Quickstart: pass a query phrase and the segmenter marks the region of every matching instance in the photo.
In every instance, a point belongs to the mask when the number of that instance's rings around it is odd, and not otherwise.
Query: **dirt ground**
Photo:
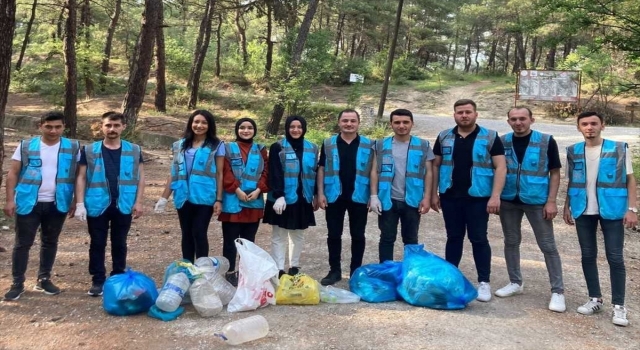
[[[525,290],[522,295],[504,299],[494,298],[488,303],[472,302],[466,309],[457,311],[440,311],[410,306],[403,302],[376,304],[322,304],[315,306],[271,306],[256,311],[234,314],[224,312],[213,318],[203,319],[190,305],[178,320],[166,323],[141,315],[120,318],[108,315],[102,309],[101,299],[86,296],[91,280],[88,271],[88,237],[86,224],[68,219],[61,236],[53,280],[65,291],[54,297],[31,290],[36,282],[39,242],[32,247],[25,292],[18,302],[0,302],[0,349],[173,349],[217,349],[225,347],[212,335],[227,322],[256,314],[265,316],[271,325],[268,337],[236,347],[243,349],[428,349],[435,348],[458,349],[468,348],[491,349],[640,349],[640,244],[637,232],[626,231],[627,303],[631,325],[624,329],[611,324],[610,304],[606,305],[605,312],[591,317],[576,314],[576,308],[586,301],[586,288],[580,262],[580,254],[574,227],[567,227],[558,216],[555,221],[557,243],[563,262],[567,304],[567,312],[560,314],[548,311],[549,283],[544,261],[528,224],[524,223],[521,251]],[[162,191],[163,182],[168,172],[168,151],[149,150],[154,157],[146,164],[147,184],[144,216],[134,221],[130,232],[128,263],[133,269],[146,273],[160,284],[165,266],[180,256],[180,234],[177,216],[170,203],[164,215],[152,214],[152,207]],[[305,249],[302,255],[302,270],[318,280],[328,272],[326,241],[326,221],[322,210],[316,213],[317,226],[307,230]],[[502,234],[497,216],[492,216],[489,224],[489,236],[493,252],[491,284],[494,291],[508,282],[502,249]],[[442,216],[431,211],[421,219],[420,241],[437,254],[444,256],[445,234]],[[473,97],[474,88],[455,88],[442,95],[433,108],[423,109],[418,95],[407,104],[417,113],[449,115],[452,101],[460,97]],[[10,229],[0,231],[0,244],[10,251],[0,254],[0,290],[3,294],[11,284],[11,249],[13,245],[13,226],[10,220],[0,224]],[[378,228],[375,214],[368,215],[366,263],[377,263]],[[210,255],[221,255],[221,234],[219,221],[213,220],[209,229]],[[461,269],[473,283],[476,279],[470,244],[466,243]],[[610,301],[609,272],[602,252],[599,263],[605,303]],[[9,156],[25,133],[7,130],[5,147]],[[256,243],[268,251],[270,246],[270,227],[261,224]],[[346,225],[343,247],[343,270],[348,271],[350,239]],[[495,116],[504,114],[505,106],[488,102],[506,100],[507,96],[494,96],[482,104],[494,107]],[[432,139],[437,131],[416,128],[415,133]],[[21,108],[28,108],[29,103],[9,105],[9,112],[20,114]],[[400,260],[403,248],[397,241],[395,255]],[[348,275],[336,287],[348,289]],[[392,98],[390,105],[407,106]],[[0,202],[4,204],[4,187],[0,191]],[[492,114],[485,109],[483,115]]]

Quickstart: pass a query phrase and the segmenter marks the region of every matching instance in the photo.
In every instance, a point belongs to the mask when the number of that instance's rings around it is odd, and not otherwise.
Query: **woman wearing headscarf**
[[[264,198],[263,194],[268,192],[267,180],[268,168],[268,156],[265,146],[254,142],[253,139],[257,133],[257,127],[255,121],[250,118],[241,118],[236,122],[235,127],[236,141],[225,143],[226,153],[224,161],[223,182],[223,197],[222,212],[217,219],[222,222],[223,244],[223,256],[227,258],[230,264],[229,271],[225,277],[232,285],[237,286],[239,274],[235,271],[237,250],[235,244],[235,239],[242,238],[253,242],[263,215],[264,205]]]
[[[224,143],[220,141],[216,134],[216,127],[214,116],[207,110],[196,110],[190,116],[182,139],[174,143],[172,147],[173,159],[171,169],[171,173],[168,178],[162,195],[156,204],[154,209],[155,213],[163,213],[169,198],[173,191],[174,203],[177,210],[182,234],[181,246],[183,259],[193,262],[198,258],[209,256],[209,246],[207,234],[210,221],[213,214],[217,215],[221,212],[222,194],[222,170],[224,162],[225,150]]]
[[[271,145],[269,156],[269,179],[268,183],[270,190],[265,209],[264,223],[271,224],[273,229],[271,253],[280,272],[279,277],[285,274],[285,254],[287,250],[287,239],[289,248],[289,267],[288,274],[295,275],[300,271],[300,257],[304,242],[304,230],[311,226],[315,226],[315,219],[314,212],[317,208],[315,197],[316,174],[318,147],[304,138],[307,129],[305,119],[299,116],[289,116],[285,122],[285,138]]]

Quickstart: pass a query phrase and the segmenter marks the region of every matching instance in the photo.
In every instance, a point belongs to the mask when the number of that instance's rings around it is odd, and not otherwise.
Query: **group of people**
[[[464,98],[454,104],[455,127],[440,132],[432,148],[429,141],[411,134],[414,116],[408,109],[395,109],[390,115],[391,136],[374,141],[359,133],[360,117],[356,110],[346,109],[337,116],[339,133],[324,140],[320,148],[304,138],[308,125],[302,116],[289,116],[285,122],[285,137],[267,148],[254,141],[258,128],[254,120],[244,117],[235,124],[235,141],[223,142],[217,137],[214,116],[204,109],[191,113],[182,139],[174,143],[170,173],[163,192],[153,211],[163,213],[172,194],[182,233],[182,258],[192,262],[209,254],[207,231],[213,214],[222,222],[223,254],[231,264],[225,279],[237,286],[235,238],[254,240],[261,221],[272,226],[271,253],[281,275],[300,273],[305,229],[316,224],[314,211],[321,209],[326,211],[329,272],[320,284],[331,285],[342,279],[341,253],[344,218],[348,212],[351,241],[350,276],[363,262],[368,211],[378,214],[380,263],[392,259],[399,225],[403,244],[417,244],[421,215],[442,210],[447,236],[444,258],[457,267],[462,259],[464,238],[468,234],[477,273],[478,301],[490,301],[491,248],[487,236],[489,214],[499,214],[504,236],[504,252],[510,283],[494,292],[497,297],[510,297],[523,291],[520,257],[522,217],[526,215],[546,262],[551,288],[550,311],[566,311],[561,261],[554,239],[553,220],[558,213],[557,203],[561,163],[557,144],[552,136],[530,129],[535,120],[529,108],[517,107],[508,111],[507,120],[513,131],[505,136],[477,124],[476,102]],[[124,272],[127,252],[126,239],[132,219],[143,213],[144,174],[140,147],[119,138],[126,127],[121,113],[109,112],[102,115],[103,140],[81,147],[77,142],[62,137],[64,117],[54,112],[43,115],[40,126],[41,136],[22,141],[15,153],[7,179],[6,215],[16,216],[16,240],[13,252],[13,283],[4,300],[17,300],[23,292],[29,251],[39,226],[43,230],[37,288],[53,296],[61,291],[50,280],[59,235],[66,216],[86,220],[91,239],[89,261],[92,284],[89,295],[100,296],[105,279],[105,249],[110,226],[113,262],[112,275]],[[577,117],[577,127],[585,140],[567,148],[567,196],[562,214],[565,223],[576,226],[589,299],[577,312],[588,315],[601,311],[604,306],[598,278],[596,232],[598,222],[603,230],[606,253],[611,272],[613,324],[628,326],[627,311],[624,306],[626,276],[623,257],[624,228],[637,225],[636,187],[628,144],[602,139],[603,118],[595,112],[584,112]],[[285,270],[287,250],[289,263]]]

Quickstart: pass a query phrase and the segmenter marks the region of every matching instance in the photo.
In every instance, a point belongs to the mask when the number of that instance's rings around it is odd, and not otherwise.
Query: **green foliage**
[[[339,56],[335,59],[331,73],[330,82],[334,85],[342,85],[349,84],[349,77],[351,73],[363,75],[366,83],[371,79],[375,80],[372,75],[372,67],[370,61],[359,58],[351,59],[344,56]]]
[[[361,128],[360,133],[372,139],[380,139],[385,137],[390,136],[392,131],[389,126],[389,123],[382,121],[376,121],[371,127]]]
[[[169,67],[168,74],[173,77],[178,79],[187,80],[188,78],[193,61],[193,49],[188,49],[177,40],[169,37],[165,39],[165,54],[167,67]]]

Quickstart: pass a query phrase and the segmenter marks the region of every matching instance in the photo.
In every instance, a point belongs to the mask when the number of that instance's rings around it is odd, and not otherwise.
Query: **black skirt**
[[[314,212],[312,203],[308,203],[301,196],[296,203],[288,204],[281,215],[276,214],[273,208],[275,202],[266,200],[263,223],[274,225],[290,230],[303,230],[316,225]]]

